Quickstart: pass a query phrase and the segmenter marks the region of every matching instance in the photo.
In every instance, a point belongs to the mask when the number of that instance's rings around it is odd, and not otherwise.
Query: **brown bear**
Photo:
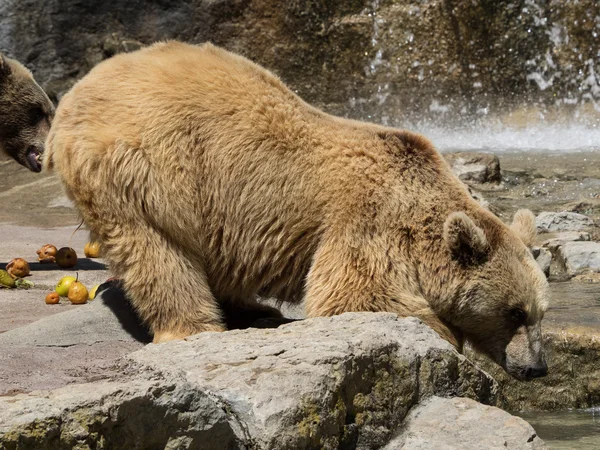
[[[0,149],[19,163],[34,172],[40,172],[42,168],[41,157],[44,150],[44,142],[48,134],[54,113],[54,106],[46,94],[34,79],[30,71],[17,61],[6,57],[0,54]]]
[[[153,331],[155,343],[203,332],[225,330],[220,304],[255,305],[257,297],[273,297],[282,302],[304,302],[308,317],[329,316],[351,311],[388,311],[404,316],[417,316],[460,349],[466,339],[520,380],[544,375],[547,370],[543,355],[540,323],[547,305],[547,282],[527,247],[535,233],[532,213],[519,211],[511,228],[477,203],[427,139],[415,133],[330,116],[304,102],[271,73],[244,58],[208,44],[197,46],[167,41],[130,54],[119,55],[98,65],[61,100],[47,143],[46,168],[56,170],[90,230],[100,237],[110,267],[121,279],[135,307]]]

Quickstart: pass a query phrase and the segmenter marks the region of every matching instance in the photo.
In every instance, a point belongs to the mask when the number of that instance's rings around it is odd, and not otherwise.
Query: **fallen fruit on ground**
[[[28,280],[20,278],[16,278],[18,279],[15,279],[15,287],[21,289],[29,289],[35,287],[34,283]]]
[[[58,293],[56,292],[50,292],[45,298],[45,303],[48,304],[55,305],[53,304],[58,304],[60,301],[60,297]]]
[[[14,278],[21,278],[30,275],[30,267],[27,261],[22,258],[14,258],[7,264],[6,269],[9,274]]]
[[[86,287],[80,282],[76,280],[72,282],[69,288],[68,293],[68,298],[72,304],[83,304],[87,302],[89,295]]]
[[[93,300],[95,298],[97,291],[97,290],[99,287],[99,285],[95,285],[89,292],[89,300]]]
[[[38,258],[39,263],[54,263],[57,252],[57,248],[51,244],[46,244],[36,251]]]
[[[16,287],[15,282],[15,281],[9,274],[6,270],[0,270],[0,287],[12,288]]]
[[[57,284],[55,290],[61,297],[67,297],[68,295],[69,289],[72,283],[77,280],[76,277],[70,276],[66,276],[62,278],[61,278]]]
[[[34,283],[30,281],[20,278],[14,278],[5,270],[0,270],[0,288],[13,288],[28,289],[34,287]]]
[[[78,259],[75,250],[69,247],[62,247],[57,251],[55,259],[57,265],[63,268],[70,268],[76,265]]]
[[[93,242],[88,242],[84,247],[84,253],[86,257],[91,258],[98,258],[100,255],[101,246],[99,242],[91,241]]]

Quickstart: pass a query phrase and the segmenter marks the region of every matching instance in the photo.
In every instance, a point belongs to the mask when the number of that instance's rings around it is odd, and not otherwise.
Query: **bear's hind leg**
[[[103,234],[103,242],[107,259],[116,275],[122,279],[124,287],[138,313],[154,334],[154,343],[184,338],[191,335],[206,331],[225,331],[221,310],[210,290],[204,270],[192,262],[176,244],[164,237],[151,226],[147,225],[128,230],[118,226]]]

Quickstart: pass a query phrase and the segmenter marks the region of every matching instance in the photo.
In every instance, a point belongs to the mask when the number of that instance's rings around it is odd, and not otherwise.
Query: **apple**
[[[50,292],[45,298],[45,303],[51,305],[58,304],[60,300],[60,297],[58,293],[56,292]]]
[[[63,247],[58,250],[55,257],[57,265],[63,268],[70,268],[76,265],[78,259],[75,250],[69,247]]]
[[[72,283],[77,280],[77,278],[72,276],[66,276],[62,278],[61,278],[56,286],[55,291],[62,297],[67,297],[68,295],[69,289]]]
[[[77,281],[72,282],[69,288],[68,293],[68,298],[72,304],[82,304],[86,303],[89,297],[88,291],[86,287],[81,282]]]
[[[84,253],[86,257],[91,258],[98,258],[100,255],[101,246],[99,242],[93,241],[87,243],[84,248]]]
[[[7,264],[6,269],[9,274],[14,278],[21,278],[30,275],[30,267],[27,261],[22,258],[14,258]]]

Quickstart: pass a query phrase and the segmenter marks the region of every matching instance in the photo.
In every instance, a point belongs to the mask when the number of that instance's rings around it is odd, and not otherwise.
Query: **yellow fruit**
[[[89,295],[89,300],[93,300],[96,296],[97,290],[99,287],[99,285],[96,285],[90,290]]]
[[[58,293],[56,292],[51,292],[46,296],[45,301],[46,304],[52,304],[50,305],[58,304],[60,300],[60,297]]]
[[[77,261],[77,255],[74,249],[67,247],[63,247],[57,251],[55,258],[57,265],[63,268],[70,268],[76,265]]]
[[[57,251],[57,249],[54,245],[50,244],[46,244],[37,251],[38,257],[38,261],[41,263],[54,263]]]
[[[6,269],[9,274],[14,278],[21,278],[30,275],[30,267],[27,261],[22,258],[14,258],[7,264]]]
[[[70,276],[66,276],[62,278],[61,279],[57,284],[55,290],[61,297],[67,297],[68,295],[69,289],[71,285],[75,280],[76,282],[76,277]]]
[[[98,258],[100,255],[101,246],[99,242],[89,242],[85,245],[84,249],[84,253],[86,257],[91,258]]]
[[[82,283],[78,281],[74,281],[69,288],[68,294],[68,298],[72,304],[83,304],[87,302],[89,295],[86,287]]]

